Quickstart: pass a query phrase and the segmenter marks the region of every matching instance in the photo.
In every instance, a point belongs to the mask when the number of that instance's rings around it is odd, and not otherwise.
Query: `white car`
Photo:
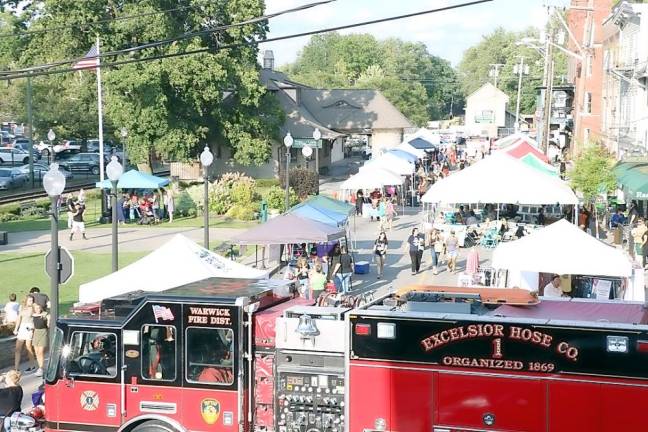
[[[0,148],[0,165],[5,164],[29,164],[29,154],[27,151],[17,148],[10,148]]]
[[[74,140],[66,140],[61,144],[57,144],[52,146],[41,141],[37,144],[33,146],[40,154],[47,157],[52,151],[55,155],[65,151],[76,152],[81,152],[81,145]]]

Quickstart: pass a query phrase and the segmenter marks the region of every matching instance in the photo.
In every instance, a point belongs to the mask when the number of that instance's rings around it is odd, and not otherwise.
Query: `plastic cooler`
[[[367,261],[357,261],[354,266],[354,270],[355,274],[368,274],[369,272],[369,264],[371,264]]]

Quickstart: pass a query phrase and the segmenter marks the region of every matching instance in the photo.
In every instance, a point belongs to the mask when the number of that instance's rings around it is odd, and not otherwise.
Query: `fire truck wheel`
[[[163,422],[157,421],[147,421],[139,425],[130,431],[132,432],[177,432],[176,429]]]

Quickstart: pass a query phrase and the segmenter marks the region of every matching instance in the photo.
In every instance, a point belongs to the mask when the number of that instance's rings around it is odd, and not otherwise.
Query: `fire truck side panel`
[[[387,430],[391,430],[391,391],[392,385],[391,381],[392,369],[376,367],[370,363],[356,364],[360,362],[351,362],[349,372],[349,408],[352,412],[349,419],[349,432],[361,432],[365,429],[373,428],[377,419],[382,419],[386,422]]]
[[[184,408],[182,415],[182,424],[187,430],[194,431],[238,431],[237,405],[238,401],[237,391],[213,391],[201,389],[194,389],[187,391],[186,388],[182,395],[182,404]],[[212,405],[212,409],[207,410],[203,407],[207,400]]]
[[[58,414],[56,418],[58,427],[47,430],[73,431],[78,432],[96,430],[109,431],[118,429],[120,420],[118,408],[120,399],[119,385],[110,383],[88,382],[79,378],[74,380],[73,385],[70,381],[70,388],[63,380],[59,380],[57,384],[49,388],[46,397],[48,401],[48,410],[50,401],[56,401]]]
[[[392,369],[390,390],[391,396],[391,428],[396,431],[431,431],[434,423],[435,403],[438,373],[427,370],[409,370],[405,368]]]
[[[451,374],[440,372],[438,382],[438,421],[441,426],[482,428],[489,423],[488,416],[492,416],[497,430],[527,432],[546,432],[546,384],[541,381],[516,378],[486,377],[466,375]]]
[[[570,432],[578,430],[593,432],[600,431],[603,414],[608,408],[602,404],[602,386],[597,383],[587,383],[556,381],[548,383],[549,393],[548,407],[549,417],[549,429],[553,432]]]
[[[602,385],[601,394],[602,398],[600,404],[602,408],[602,412],[601,431],[644,431],[648,429],[648,414],[647,410],[648,404],[648,387],[644,382],[644,386],[632,385]]]

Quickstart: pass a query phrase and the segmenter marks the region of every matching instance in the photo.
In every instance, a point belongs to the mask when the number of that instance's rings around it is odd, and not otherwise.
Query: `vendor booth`
[[[498,245],[493,254],[492,264],[493,268],[507,271],[507,276],[499,278],[499,286],[520,287],[535,291],[541,290],[550,281],[541,274],[568,276],[561,280],[563,290],[568,296],[603,299],[622,299],[630,301],[641,301],[645,300],[643,269],[633,268],[633,264],[629,257],[621,250],[608,245],[587,234],[576,226],[564,220],[560,220],[546,227],[540,229],[518,240]]]
[[[404,142],[395,148],[399,150],[406,152],[415,156],[419,159],[423,159],[427,157],[427,155],[424,150],[418,149],[414,147],[409,143],[408,142]]]
[[[94,281],[81,285],[79,289],[79,302],[84,303],[94,303],[110,297],[135,291],[158,292],[208,278],[213,277],[244,279],[260,279],[268,277],[268,273],[236,262],[221,256],[204,248],[180,234],[178,234],[162,246],[139,260],[115,272]]]
[[[377,168],[381,170],[387,170],[399,175],[404,176],[412,175],[415,171],[415,167],[414,163],[395,154],[390,152],[387,152],[379,157],[368,161],[360,168],[360,172],[376,169]]]
[[[421,200],[425,203],[477,203],[542,205],[549,204],[578,204],[578,199],[567,183],[559,179],[545,174],[506,154],[497,153],[479,161],[463,170],[452,174],[431,186]]]
[[[345,237],[345,231],[344,229],[289,213],[271,219],[263,224],[250,229],[233,237],[230,243],[245,245],[275,245],[292,244],[328,242],[341,239]]]

